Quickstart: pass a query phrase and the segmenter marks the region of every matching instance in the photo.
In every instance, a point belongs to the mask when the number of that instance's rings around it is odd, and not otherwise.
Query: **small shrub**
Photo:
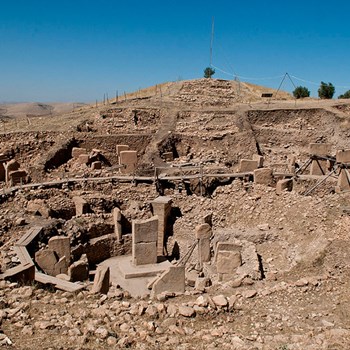
[[[210,67],[206,67],[208,68],[205,68],[204,73],[204,77],[206,78],[210,78],[215,74],[215,70]]]
[[[321,82],[320,86],[318,90],[318,94],[321,99],[332,99],[335,92],[335,88],[332,83],[328,83],[328,84],[321,81]]]
[[[308,97],[310,96],[310,92],[307,88],[302,86],[297,86],[293,92],[293,95],[296,99]]]
[[[337,97],[340,99],[350,99],[350,90],[347,91],[343,94]]]

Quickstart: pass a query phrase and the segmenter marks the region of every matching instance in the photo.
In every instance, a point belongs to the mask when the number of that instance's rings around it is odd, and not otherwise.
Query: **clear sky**
[[[213,64],[216,68],[215,78],[232,79],[235,74],[241,76],[241,80],[277,88],[286,72],[290,73],[295,84],[305,86],[316,96],[320,81],[331,82],[336,86],[336,97],[350,88],[350,69],[349,65],[350,47],[350,1],[285,1],[187,0],[168,1],[56,0],[0,0],[0,102],[27,101],[65,101],[88,102],[102,99],[104,93],[114,96],[117,89],[119,93],[128,92],[167,81],[201,78],[205,67],[210,63],[210,42],[212,17],[215,21],[213,52]],[[293,87],[289,80],[281,88],[291,91]]]

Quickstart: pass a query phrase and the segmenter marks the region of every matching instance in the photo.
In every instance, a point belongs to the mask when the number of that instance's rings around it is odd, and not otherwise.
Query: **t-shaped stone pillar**
[[[164,196],[159,196],[152,202],[153,214],[158,216],[158,233],[157,252],[158,256],[163,256],[165,252],[164,245],[165,237],[167,226],[167,221],[171,210],[172,198]]]
[[[198,249],[199,261],[200,267],[202,267],[204,262],[209,262],[211,258],[210,249],[210,240],[212,233],[212,229],[210,225],[206,223],[198,225],[195,227],[196,237],[198,241]]]

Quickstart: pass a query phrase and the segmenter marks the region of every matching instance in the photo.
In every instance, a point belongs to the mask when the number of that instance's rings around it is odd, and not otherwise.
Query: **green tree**
[[[204,73],[204,77],[206,78],[210,78],[215,74],[215,70],[210,67],[206,67],[208,68],[205,68]]]
[[[293,95],[296,99],[308,97],[310,96],[310,92],[307,88],[302,86],[297,86],[293,92]]]
[[[321,99],[332,99],[335,92],[335,88],[332,83],[328,83],[328,84],[321,81],[321,82],[320,86],[318,90],[318,94]]]
[[[340,99],[350,99],[350,90],[347,91],[343,94],[337,97]]]

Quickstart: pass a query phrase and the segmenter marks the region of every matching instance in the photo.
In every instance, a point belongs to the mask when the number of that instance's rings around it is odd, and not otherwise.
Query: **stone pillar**
[[[311,165],[310,171],[310,175],[319,176],[326,175],[328,172],[328,164],[327,160],[313,159]]]
[[[76,216],[80,216],[80,215],[88,213],[89,207],[88,203],[81,197],[77,196],[73,197],[73,199],[76,209]]]
[[[289,172],[293,174],[295,174],[296,170],[295,164],[296,166],[296,160],[297,160],[295,155],[292,155],[288,157],[288,166],[287,164],[288,172]]]
[[[102,265],[97,267],[92,290],[92,293],[98,293],[107,294],[109,290],[110,278],[110,271],[109,267],[105,266]]]
[[[272,169],[268,168],[262,168],[254,170],[254,183],[258,184],[267,185],[272,185],[273,183],[274,182]]]
[[[276,185],[276,194],[279,195],[281,194],[285,191],[292,191],[293,187],[293,179],[285,179],[278,181]]]
[[[125,174],[129,174],[134,173],[136,169],[137,159],[137,151],[133,151],[129,150],[127,151],[121,151],[119,157],[119,165],[120,165],[124,166],[120,169],[121,173]]]
[[[341,164],[341,168],[342,167],[340,172],[336,189],[336,192],[349,191],[350,189],[350,151],[349,149],[347,150],[338,150],[336,153],[336,163]]]
[[[72,157],[76,159],[78,159],[80,155],[85,154],[87,154],[87,150],[85,148],[73,147],[72,150]]]
[[[252,160],[257,161],[258,163],[258,168],[262,168],[263,166],[264,161],[264,157],[260,155],[256,154],[254,154],[252,158]]]
[[[336,192],[349,191],[350,189],[350,176],[349,169],[348,169],[342,168],[344,169],[341,169],[338,179],[336,190]]]
[[[247,172],[252,172],[256,169],[257,169],[259,164],[257,160],[255,160],[241,159],[240,162],[240,170],[238,170],[242,173]]]
[[[5,161],[6,163],[8,160],[7,156],[3,154],[0,154],[0,181],[6,181],[5,165]]]
[[[14,159],[12,159],[12,160],[6,163],[5,166],[5,177],[7,184],[10,180],[10,172],[18,170],[20,168],[20,164]]]
[[[330,155],[332,146],[331,144],[319,143],[311,143],[309,146],[309,152],[311,156],[325,157]],[[313,159],[311,165],[310,171],[310,175],[322,176],[328,173],[328,164],[327,160],[317,159]]]
[[[137,266],[138,265],[154,264],[157,263],[157,256],[158,222],[158,218],[159,217],[155,216],[147,220],[132,220],[132,263]]]
[[[69,263],[70,262],[71,248],[70,243],[70,239],[69,237],[61,236],[55,236],[51,238],[50,238],[48,242],[48,247],[53,250],[57,254],[59,258],[65,257],[67,262]]]
[[[23,184],[27,182],[27,177],[28,175],[26,171],[25,170],[17,169],[19,170],[10,171],[8,174],[8,181],[9,181],[11,186],[13,186],[21,183]]]
[[[122,241],[122,223],[121,225],[122,216],[121,212],[119,208],[114,208],[112,213],[113,213],[114,231],[115,235],[120,243],[121,239]]]
[[[350,164],[350,150],[338,150],[336,153],[336,161],[337,163]]]
[[[165,240],[165,236],[167,228],[167,224],[168,218],[171,211],[172,198],[164,196],[158,196],[152,203],[153,214],[158,216],[158,233],[157,248],[157,252],[158,256],[163,256],[165,252],[165,248],[164,244]]]
[[[129,150],[129,146],[127,145],[116,145],[116,152],[119,158],[120,154],[121,151],[125,151]]]
[[[212,229],[210,225],[208,224],[201,224],[196,226],[195,230],[196,234],[196,238],[198,239],[198,247],[199,263],[202,268],[203,263],[205,262],[209,262],[211,258],[210,249],[210,239],[212,235]]]

